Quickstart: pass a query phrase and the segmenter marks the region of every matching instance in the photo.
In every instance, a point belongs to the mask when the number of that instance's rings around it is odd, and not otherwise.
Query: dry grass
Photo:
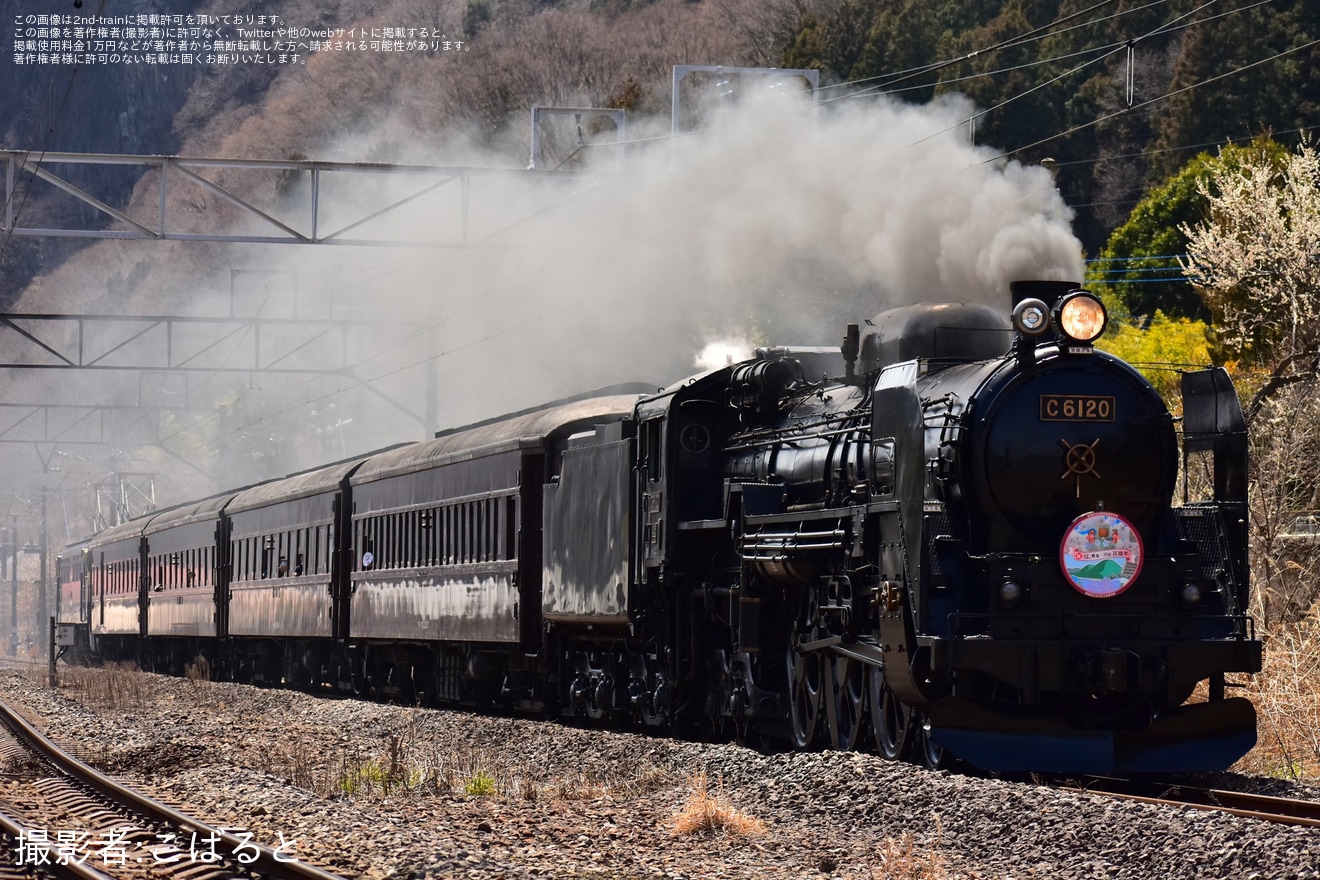
[[[707,775],[703,770],[691,779],[692,790],[685,806],[673,819],[673,835],[678,836],[694,834],[708,834],[720,832],[730,836],[740,837],[760,835],[766,829],[762,821],[746,815],[731,804],[724,791],[722,779],[718,783],[717,791],[711,792]]]
[[[150,676],[142,674],[134,663],[109,663],[99,667],[59,667],[60,683],[90,706],[113,709],[120,709],[140,707],[157,698],[158,690]]]
[[[898,840],[887,837],[879,852],[880,863],[872,872],[873,880],[943,880],[947,875],[944,856],[936,849],[926,851],[917,846],[914,836],[909,832],[904,832]]]
[[[1248,684],[1246,694],[1258,708],[1258,745],[1235,768],[1244,772],[1259,773],[1287,779],[1320,778],[1320,608],[1319,604],[1305,617],[1293,623],[1277,626],[1265,635],[1264,670]]]
[[[454,746],[438,741],[435,731],[427,728],[428,710],[412,710],[411,717],[376,750],[339,746],[327,749],[317,737],[291,733],[262,752],[258,769],[325,797],[373,799],[383,797],[499,797],[525,801],[582,802],[617,796],[630,797],[656,790],[672,783],[674,775],[642,759],[624,766],[611,766],[608,773],[592,772],[578,768],[551,773],[526,763],[513,760],[496,747]]]

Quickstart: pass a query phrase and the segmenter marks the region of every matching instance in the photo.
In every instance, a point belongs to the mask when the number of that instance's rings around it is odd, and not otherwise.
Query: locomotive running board
[[[1015,772],[1034,771],[1109,774],[1159,773],[1226,769],[1256,744],[1256,714],[1253,706],[1247,699],[1235,698],[1184,706],[1165,713],[1150,726],[1139,730],[1079,730],[1057,718],[998,711],[959,697],[942,699],[929,710],[930,739],[958,757],[983,770]]]
[[[841,636],[831,636],[819,640],[803,643],[797,646],[797,652],[805,653],[828,650],[835,654],[850,658],[869,665],[883,668],[885,664],[884,653],[877,647],[868,643],[856,642],[843,642]]]
[[[883,668],[885,664],[884,655],[880,649],[872,645],[859,642],[854,642],[843,644],[836,644],[832,646],[834,653],[857,660],[863,663]]]

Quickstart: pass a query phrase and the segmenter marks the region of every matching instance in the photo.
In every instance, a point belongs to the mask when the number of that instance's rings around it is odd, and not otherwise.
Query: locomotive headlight
[[[1021,598],[1022,592],[1020,586],[1011,581],[1006,581],[1000,586],[999,591],[1000,599],[1004,606],[1009,607],[1016,605]]]
[[[1107,313],[1101,301],[1088,291],[1076,290],[1066,295],[1056,307],[1055,320],[1061,332],[1071,340],[1081,343],[1091,343],[1104,332],[1107,322]]]
[[[1050,319],[1048,306],[1042,300],[1034,298],[1028,298],[1023,300],[1014,308],[1012,316],[1014,326],[1016,330],[1026,336],[1034,337],[1043,334],[1049,329]]]

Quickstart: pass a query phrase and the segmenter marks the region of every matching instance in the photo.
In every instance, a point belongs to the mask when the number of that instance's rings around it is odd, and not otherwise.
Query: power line
[[[1053,35],[1050,31],[1056,26],[1075,19],[1114,2],[1114,0],[1102,0],[1087,8],[1027,32],[992,45],[957,57],[888,74],[884,74],[841,83],[826,88],[839,88],[889,78],[889,82],[852,94],[830,99],[823,103],[855,97],[865,96],[886,85],[903,81],[922,74],[932,72],[985,55]],[[1146,6],[1137,9],[1143,9],[1163,3],[1168,0],[1155,0]],[[1117,15],[1128,14],[1120,11]],[[1084,27],[1095,22],[1087,22]]]
[[[997,161],[1109,121],[1124,115],[1153,105],[1170,98],[1236,75],[1289,55],[1320,45],[1320,38],[1204,80],[1175,90],[1160,96],[1073,127],[1067,130],[1000,154],[985,160],[983,164]]]

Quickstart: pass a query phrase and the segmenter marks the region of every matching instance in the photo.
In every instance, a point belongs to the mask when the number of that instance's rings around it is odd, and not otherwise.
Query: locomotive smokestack
[[[845,337],[841,346],[841,350],[845,363],[845,381],[851,384],[856,382],[855,369],[855,364],[860,351],[860,339],[859,324],[848,324]]]

